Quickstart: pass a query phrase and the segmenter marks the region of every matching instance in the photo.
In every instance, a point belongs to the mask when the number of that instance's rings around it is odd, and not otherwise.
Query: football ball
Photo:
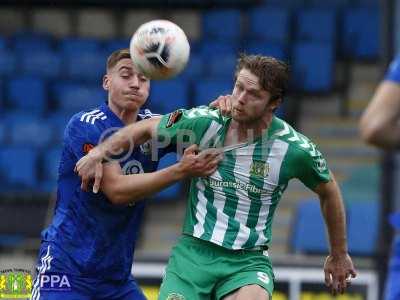
[[[151,79],[168,79],[175,76],[181,72],[185,67],[189,58],[190,48],[188,40],[183,30],[178,25],[166,20],[154,20],[141,25],[134,34],[130,42],[130,53],[134,64],[138,69],[138,71],[142,73],[147,77]]]

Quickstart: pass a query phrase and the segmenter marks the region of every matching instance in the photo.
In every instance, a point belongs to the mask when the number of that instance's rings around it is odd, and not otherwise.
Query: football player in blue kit
[[[64,132],[62,156],[60,160],[56,208],[51,224],[43,232],[37,268],[37,274],[32,291],[32,300],[42,299],[87,300],[105,299],[110,300],[139,300],[146,299],[131,274],[135,244],[143,215],[144,201],[136,201],[157,192],[170,185],[184,178],[194,176],[206,176],[215,170],[218,161],[216,153],[200,157],[194,147],[187,148],[179,162],[167,168],[157,171],[157,163],[146,149],[134,146],[119,159],[104,164],[100,191],[98,186],[94,186],[92,190],[82,189],[88,182],[82,182],[74,168],[78,160],[86,154],[105,137],[124,126],[143,119],[155,117],[149,110],[139,110],[149,96],[150,82],[146,77],[137,72],[131,61],[128,49],[122,49],[111,54],[107,61],[107,72],[103,80],[103,87],[108,93],[108,101],[97,108],[75,114],[69,122]],[[169,149],[163,149],[157,153],[159,159]],[[137,177],[137,173],[147,173],[146,176]]]
[[[388,150],[398,150],[400,146],[400,55],[392,61],[384,79],[379,85],[371,101],[362,116],[360,122],[360,129],[363,140],[377,147]],[[392,255],[389,265],[384,296],[384,300],[396,300],[400,299],[400,211],[396,211],[390,217],[390,221],[395,231],[392,248]],[[396,207],[399,208],[399,202]],[[398,195],[394,198],[398,199]]]

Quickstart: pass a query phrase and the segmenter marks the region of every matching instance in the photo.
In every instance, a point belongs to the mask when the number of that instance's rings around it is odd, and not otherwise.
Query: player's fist
[[[220,96],[209,104],[209,106],[218,108],[221,112],[222,114],[226,116],[230,116],[231,114],[232,106],[231,95],[223,95],[225,96]]]
[[[75,172],[80,176],[82,181],[81,186],[82,190],[88,191],[90,183],[94,180],[93,189],[93,193],[97,193],[99,190],[101,181],[103,174],[102,155],[97,151],[96,147],[90,151],[83,157],[78,161],[75,167]]]

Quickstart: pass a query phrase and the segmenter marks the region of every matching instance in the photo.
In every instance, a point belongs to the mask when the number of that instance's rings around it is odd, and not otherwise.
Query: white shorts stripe
[[[38,270],[37,276],[34,283],[33,290],[32,288],[31,300],[39,300],[40,298],[40,275],[45,273],[45,272],[51,268],[51,262],[53,258],[50,254],[50,244],[47,249],[47,252],[45,256],[41,258],[41,265],[39,269]]]

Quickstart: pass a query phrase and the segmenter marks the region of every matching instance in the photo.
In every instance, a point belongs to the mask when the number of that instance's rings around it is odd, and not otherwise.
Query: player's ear
[[[282,98],[278,97],[280,98],[271,98],[269,102],[269,106],[272,111],[274,111],[280,106],[282,102]]]
[[[104,75],[103,80],[103,89],[107,91],[109,90],[110,84],[110,79],[108,75],[106,75],[108,74]]]

